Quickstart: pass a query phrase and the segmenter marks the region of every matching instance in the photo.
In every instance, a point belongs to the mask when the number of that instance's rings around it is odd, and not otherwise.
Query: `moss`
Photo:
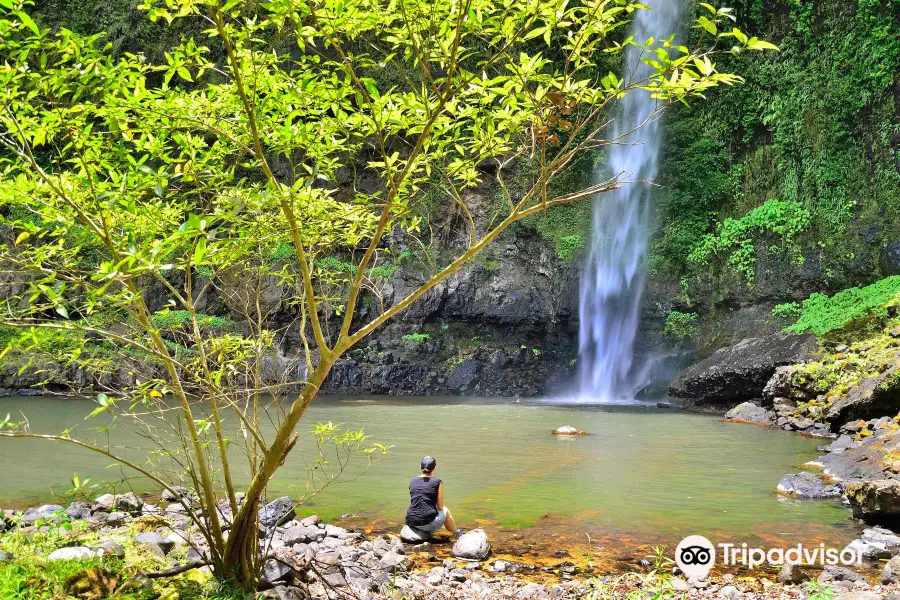
[[[873,324],[877,327],[881,325],[881,318],[886,316],[889,307],[900,303],[900,276],[891,276],[863,288],[849,288],[830,297],[819,293],[812,294],[798,309],[799,314],[795,323],[785,330],[796,333],[811,332],[821,337],[854,325],[866,327]],[[779,311],[780,316],[792,309],[790,305],[779,305],[772,312]],[[860,322],[867,317],[869,322]]]

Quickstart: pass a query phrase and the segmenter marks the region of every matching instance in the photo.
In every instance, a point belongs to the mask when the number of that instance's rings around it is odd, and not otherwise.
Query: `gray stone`
[[[175,543],[162,537],[159,533],[154,532],[147,532],[136,535],[134,539],[136,543],[146,546],[151,545],[157,545],[166,555],[174,547]]]
[[[786,584],[798,584],[808,579],[807,574],[802,569],[799,564],[793,563],[787,563],[783,565],[776,578],[779,583]]]
[[[324,574],[322,578],[323,581],[328,587],[335,588],[347,586],[347,582],[343,574],[339,571],[336,572]]]
[[[813,499],[821,499],[841,496],[841,491],[840,486],[826,483],[817,474],[809,472],[801,472],[784,476],[776,489],[778,493],[796,498]]]
[[[299,525],[287,529],[282,536],[284,543],[289,546],[300,543],[308,543],[320,540],[325,537],[325,531],[314,527]]]
[[[293,519],[296,514],[290,497],[284,496],[274,500],[259,510],[259,521],[262,526],[269,529]]]
[[[100,556],[105,557],[112,557],[121,559],[125,559],[125,552],[121,545],[114,541],[110,540],[103,540],[91,548]]]
[[[195,492],[188,488],[181,486],[172,486],[171,489],[167,489],[162,492],[161,497],[162,500],[168,502],[179,502],[184,499],[189,505],[193,505],[197,501]]]
[[[105,521],[108,525],[113,526],[119,526],[124,524],[128,518],[129,514],[125,512],[121,511],[116,511],[111,513],[106,517]]]
[[[743,598],[744,594],[738,590],[735,586],[727,585],[719,590],[719,594],[720,596],[729,600],[739,600]]]
[[[379,566],[383,569],[390,572],[399,571],[403,571],[410,562],[410,558],[408,556],[397,553],[394,549],[382,556],[379,562]]]
[[[502,573],[506,571],[509,565],[508,561],[499,560],[494,562],[493,567],[494,571]]]
[[[880,268],[883,276],[887,277],[895,275],[900,275],[900,241],[886,242],[879,253],[878,262]]]
[[[479,382],[479,377],[482,370],[482,365],[480,361],[473,359],[466,359],[454,367],[446,385],[451,391],[459,393],[467,393],[473,391]]]
[[[293,569],[287,564],[279,560],[272,559],[268,559],[264,565],[263,574],[264,579],[270,583],[274,584],[277,582],[290,580]]]
[[[67,516],[74,520],[83,520],[89,518],[91,515],[91,504],[84,502],[72,502],[66,510]]]
[[[865,579],[862,575],[858,574],[846,567],[835,565],[826,565],[817,579],[821,583],[826,583],[838,581],[847,581],[851,582],[860,581],[865,581]]]
[[[256,593],[253,597],[256,600],[304,600],[306,597],[299,588],[284,586],[275,586],[274,588],[261,592]]]
[[[479,528],[465,533],[456,540],[451,553],[452,557],[474,560],[484,560],[489,556],[491,548],[487,535],[484,530]]]
[[[326,535],[332,537],[338,537],[344,535],[348,533],[346,529],[341,527],[328,524],[326,524],[324,530]]]
[[[450,579],[457,582],[463,582],[467,579],[468,573],[465,569],[452,569],[449,574]]]
[[[862,539],[855,539],[845,546],[844,550],[852,551],[866,560],[870,561],[887,558],[891,557],[891,551],[884,546],[886,545],[876,542],[869,541]]]
[[[743,423],[748,423],[766,425],[771,425],[775,423],[771,412],[751,402],[744,402],[727,412],[725,416],[727,420]]]
[[[841,600],[882,600],[882,596],[880,594],[867,590],[854,590],[846,593],[841,596]]]
[[[430,540],[432,536],[431,532],[427,532],[405,525],[404,525],[400,533],[400,537],[403,542],[414,544],[418,544]]]
[[[142,499],[138,497],[132,492],[129,492],[124,494],[116,495],[115,500],[114,507],[122,511],[134,514],[135,513],[140,513],[144,503]]]
[[[54,551],[47,557],[49,561],[68,560],[83,560],[97,557],[97,553],[89,548],[81,546],[72,546],[58,549]]]
[[[883,570],[881,577],[881,581],[884,585],[900,583],[900,556],[895,556],[888,561]]]
[[[64,512],[64,508],[60,505],[43,505],[39,507],[27,510],[24,514],[20,522],[25,525],[30,525],[35,523],[40,520],[48,521],[55,520],[59,512]]]
[[[516,595],[519,598],[535,598],[546,597],[548,594],[546,590],[542,585],[533,582],[527,584],[518,591]]]
[[[708,358],[693,365],[679,374],[671,383],[668,393],[677,398],[690,399],[699,403],[716,404],[741,402],[762,397],[764,389],[778,367],[798,363],[811,357],[816,345],[814,336],[778,333],[765,337],[744,339],[735,345],[719,349]]]
[[[0,551],[0,563],[5,562],[9,562],[13,561],[14,557],[12,554],[4,551]]]
[[[674,591],[679,592],[687,592],[689,588],[688,583],[683,579],[676,577],[674,577],[669,580],[669,582]]]
[[[300,520],[299,524],[306,527],[314,527],[318,525],[321,521],[317,515],[310,515]]]

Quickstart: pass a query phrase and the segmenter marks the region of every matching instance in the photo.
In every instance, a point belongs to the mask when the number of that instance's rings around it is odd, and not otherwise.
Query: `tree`
[[[668,39],[614,42],[612,36],[641,5],[624,0],[592,0],[574,5],[552,0],[317,0],[256,3],[233,0],[147,0],[150,19],[205,21],[206,40],[187,39],[166,54],[166,64],[152,65],[140,54],[111,59],[101,37],[41,30],[26,13],[23,0],[0,0],[2,190],[0,198],[11,237],[1,256],[15,283],[9,285],[1,324],[23,331],[6,348],[32,362],[43,352],[90,373],[100,386],[127,360],[136,376],[131,384],[99,396],[95,414],[115,413],[141,419],[150,438],[165,428],[173,437],[160,448],[167,461],[131,462],[70,433],[43,437],[8,419],[0,435],[42,437],[108,454],[169,490],[178,474],[195,489],[205,510],[196,523],[208,545],[209,560],[217,575],[250,589],[258,578],[257,518],[265,487],[297,441],[295,429],[335,362],[360,341],[466,263],[514,223],[548,208],[596,196],[629,183],[633,174],[622,172],[574,193],[552,196],[550,184],[582,153],[623,141],[603,139],[618,102],[627,93],[651,93],[663,106],[699,96],[712,87],[741,80],[735,75],[718,72],[713,61],[721,38],[733,38],[739,49],[763,49],[767,44],[721,28],[731,18],[729,9],[709,9],[698,25],[711,32],[706,49],[691,50]],[[480,236],[470,215],[470,246],[437,269],[416,291],[364,319],[358,308],[362,297],[378,291],[380,267],[391,260],[382,243],[391,230],[419,231],[415,205],[427,194],[437,194],[469,216],[464,191],[486,178],[493,178],[509,205],[505,218]],[[599,52],[620,53],[627,47],[639,48],[653,72],[645,79],[596,73],[594,58]],[[203,294],[227,279],[244,322],[232,327],[200,312]],[[303,348],[301,365],[272,374],[273,342],[286,326],[297,332]],[[264,296],[274,284],[296,308],[296,323],[274,324]],[[538,164],[530,189],[514,198],[504,181],[523,156]],[[241,499],[234,484],[228,446],[241,444],[248,461],[250,483]],[[147,292],[162,287],[172,306],[154,311]],[[276,413],[275,434],[267,439],[259,425],[267,408]],[[350,435],[350,443],[370,456],[386,450]],[[267,395],[282,397],[296,388],[285,413]],[[237,418],[241,432],[232,437],[222,412]],[[227,519],[215,507],[221,495],[229,509]],[[378,75],[389,68],[396,76],[390,86]],[[334,268],[338,252],[350,257],[344,268]]]

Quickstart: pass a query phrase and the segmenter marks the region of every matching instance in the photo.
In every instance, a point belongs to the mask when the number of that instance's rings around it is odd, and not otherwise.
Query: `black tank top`
[[[413,527],[426,525],[432,522],[438,514],[437,505],[438,495],[441,479],[434,477],[416,477],[411,480],[409,487],[410,495],[410,505],[406,515],[406,524]]]

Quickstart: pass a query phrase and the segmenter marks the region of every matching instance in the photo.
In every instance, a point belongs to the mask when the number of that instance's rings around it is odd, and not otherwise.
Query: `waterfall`
[[[650,184],[634,183],[595,198],[591,246],[580,285],[579,399],[596,402],[620,402],[633,400],[636,386],[634,348],[646,281],[646,265],[648,238]],[[647,180],[656,177],[659,151],[660,121],[653,118],[639,129],[608,148],[607,171],[613,175],[622,174],[629,180]],[[631,33],[639,44],[652,36],[658,39],[673,34],[678,24],[679,0],[649,0],[650,9],[632,12]],[[638,127],[654,113],[658,103],[644,90],[634,90],[620,101],[609,139],[617,139]],[[651,69],[641,61],[642,50],[631,45],[625,52],[625,71],[620,78],[628,82],[645,78]]]

